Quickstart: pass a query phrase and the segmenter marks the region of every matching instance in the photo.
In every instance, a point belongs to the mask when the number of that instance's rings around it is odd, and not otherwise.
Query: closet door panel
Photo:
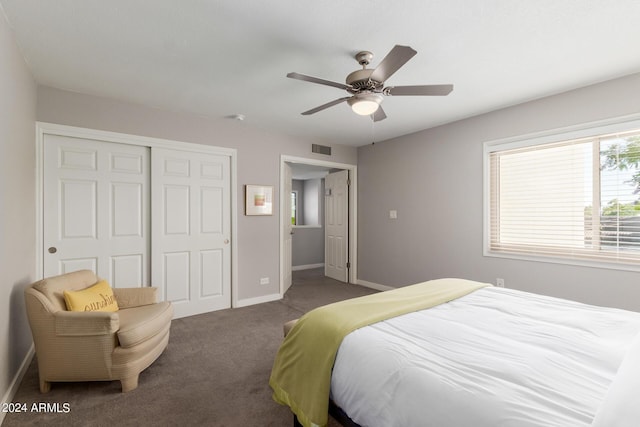
[[[82,269],[92,269],[99,277],[107,279],[113,287],[149,286],[149,205],[150,159],[149,148],[145,147],[97,140],[45,134],[43,142],[44,165],[43,172],[43,271],[45,277]]]
[[[231,307],[230,196],[230,156],[152,148],[152,210],[154,214],[152,233],[153,248],[152,263],[153,282],[161,288],[164,297],[173,303],[177,318]]]

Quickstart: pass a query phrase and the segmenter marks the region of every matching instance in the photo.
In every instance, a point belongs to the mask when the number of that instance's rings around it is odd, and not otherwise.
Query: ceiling
[[[640,0],[332,0],[253,0],[55,0],[0,0],[19,46],[38,84],[213,118],[244,114],[246,125],[353,146],[384,140],[504,107],[640,71],[640,58],[637,48],[640,37]],[[382,102],[388,119],[374,123],[370,118],[355,115],[344,103],[307,117],[299,113],[348,94],[341,89],[285,78],[292,71],[342,83],[349,72],[360,68],[353,56],[361,49],[373,52],[372,68],[397,44],[411,46],[419,53],[387,81],[388,85],[454,84],[454,91],[447,97],[388,97]]]
[[[320,179],[325,177],[333,168],[308,164],[298,163],[288,163],[291,169],[292,173],[292,178],[299,180]]]

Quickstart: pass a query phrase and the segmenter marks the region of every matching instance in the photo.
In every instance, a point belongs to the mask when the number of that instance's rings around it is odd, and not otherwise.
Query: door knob
[[[224,242],[224,244],[229,244],[229,239],[225,239]]]
[[[48,250],[49,253],[52,254],[56,253],[57,252],[57,248],[55,247],[49,247]]]

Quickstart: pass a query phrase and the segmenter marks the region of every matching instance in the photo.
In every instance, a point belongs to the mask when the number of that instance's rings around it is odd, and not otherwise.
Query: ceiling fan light
[[[357,114],[365,116],[373,114],[377,110],[379,105],[373,101],[363,100],[355,102],[351,107],[353,111]]]
[[[348,102],[352,109],[355,113],[360,115],[367,116],[372,114],[376,112],[383,98],[379,95],[370,93],[368,94],[358,94],[348,100]]]

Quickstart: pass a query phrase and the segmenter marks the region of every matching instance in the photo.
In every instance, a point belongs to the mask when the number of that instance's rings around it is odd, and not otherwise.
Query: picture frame
[[[251,185],[247,184],[245,187],[245,216],[273,215],[273,186],[263,185]]]

